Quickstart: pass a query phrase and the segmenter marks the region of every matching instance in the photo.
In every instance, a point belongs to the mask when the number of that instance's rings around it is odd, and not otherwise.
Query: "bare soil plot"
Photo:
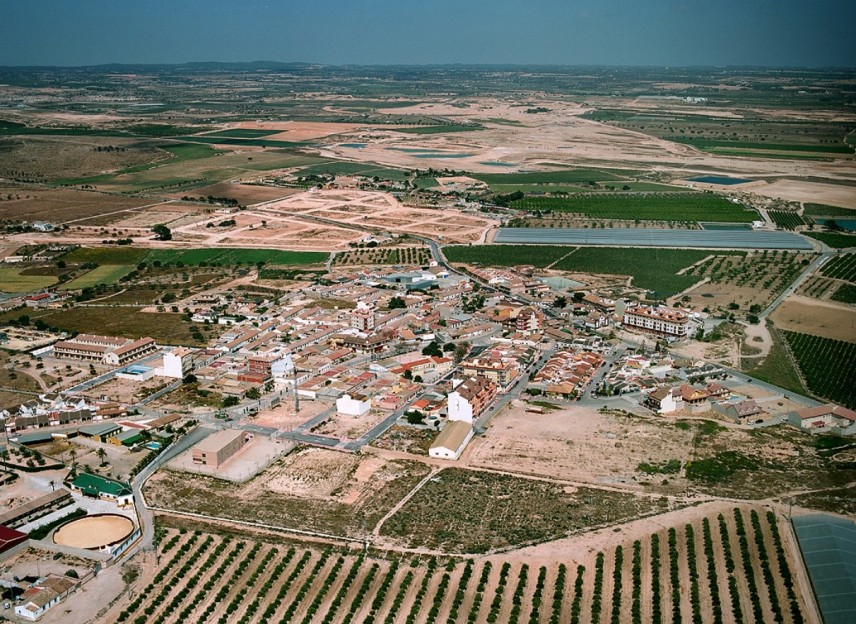
[[[285,430],[291,430],[303,423],[327,410],[330,406],[319,401],[300,401],[300,412],[295,412],[295,407],[293,397],[285,397],[279,405],[272,409],[263,411],[252,417],[252,422],[257,425]]]
[[[0,219],[36,221],[46,221],[56,224],[152,204],[151,198],[136,198],[105,194],[93,191],[84,191],[72,189],[43,189],[10,185],[0,185],[0,194],[4,199],[0,203]]]
[[[856,311],[853,307],[828,301],[821,301],[797,295],[789,296],[773,313],[771,318],[779,329],[803,333],[850,342],[856,342]]]
[[[802,180],[782,179],[769,184],[761,186],[753,186],[752,192],[760,195],[792,201],[819,203],[849,208],[856,208],[856,194],[853,187],[847,186]]]
[[[390,414],[377,410],[370,410],[368,414],[358,417],[342,415],[335,413],[313,432],[334,437],[348,439],[356,439],[387,418]]]
[[[305,141],[318,138],[355,131],[362,127],[358,124],[291,121],[281,122],[261,121],[249,121],[237,123],[236,128],[267,130],[279,130],[276,134],[265,136],[263,139],[285,141]]]
[[[153,505],[215,516],[267,523],[288,528],[311,529],[339,535],[363,536],[370,532],[379,519],[427,473],[428,468],[416,462],[388,461],[374,471],[364,484],[353,476],[363,460],[350,455],[312,448],[281,459],[249,483],[238,485],[206,477],[164,472],[158,473],[147,483],[146,496]],[[359,490],[356,494],[349,489],[356,483]]]
[[[261,202],[265,202],[285,197],[302,192],[298,189],[266,186],[259,184],[246,184],[238,182],[225,181],[216,184],[195,188],[191,190],[172,193],[169,196],[178,199],[189,196],[195,198],[211,196],[217,198],[233,198],[243,205],[249,205]]]

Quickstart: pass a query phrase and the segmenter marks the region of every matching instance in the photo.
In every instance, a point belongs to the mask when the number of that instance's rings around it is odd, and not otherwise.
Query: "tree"
[[[466,342],[459,343],[455,348],[454,355],[454,359],[457,363],[464,359],[469,352],[470,348],[470,343],[465,341]]]
[[[155,235],[156,240],[166,241],[172,239],[171,231],[166,225],[162,224],[158,224],[154,226],[153,225],[152,230]]]
[[[96,454],[100,460],[102,466],[106,465],[106,452],[103,448],[99,447],[96,452]]]
[[[442,349],[444,353],[451,352],[455,351],[455,344],[451,342],[447,342],[449,343],[444,344]]]
[[[424,423],[424,415],[417,410],[411,410],[406,415],[407,422],[412,425]]]
[[[406,369],[403,374],[404,379],[408,380],[412,380],[413,378],[413,374],[411,370],[410,369]]]
[[[196,376],[191,373],[189,373],[183,378],[182,382],[185,384],[190,384],[197,383],[198,380]]]
[[[574,292],[573,297],[574,302],[578,303],[582,302],[585,296],[585,293],[581,291],[576,291],[578,292]]]
[[[246,398],[253,400],[256,400],[260,398],[261,394],[258,388],[250,388],[245,394]]]
[[[406,308],[406,304],[403,298],[395,296],[390,299],[388,306],[389,310],[396,309]]]
[[[443,352],[440,344],[435,341],[431,341],[426,347],[422,349],[422,355],[441,357]]]
[[[567,307],[568,302],[567,298],[564,296],[558,296],[554,299],[553,306],[560,309]]]
[[[239,402],[238,396],[233,396],[228,396],[223,399],[222,403],[222,407],[227,408],[225,407],[229,407],[236,406]]]

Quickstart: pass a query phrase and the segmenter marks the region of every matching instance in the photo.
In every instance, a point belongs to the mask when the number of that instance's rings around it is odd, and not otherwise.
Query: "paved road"
[[[823,253],[807,266],[805,270],[797,277],[795,281],[778,296],[762,313],[759,317],[762,323],[782,302],[787,297],[794,293],[810,275],[836,253],[828,251]]]

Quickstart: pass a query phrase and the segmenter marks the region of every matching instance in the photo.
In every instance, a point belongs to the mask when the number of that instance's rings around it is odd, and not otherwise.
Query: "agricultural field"
[[[405,127],[396,127],[394,130],[401,133],[422,135],[439,134],[465,132],[475,131],[484,129],[483,126],[477,125],[450,124],[446,125]]]
[[[512,202],[512,207],[532,212],[564,212],[586,215],[591,218],[608,219],[672,221],[679,222],[707,221],[714,222],[750,222],[758,218],[758,214],[753,210],[747,210],[717,195],[704,193],[648,193],[644,194],[591,194],[562,197],[528,197]]]
[[[692,300],[709,308],[729,309],[734,310],[731,304],[736,303],[744,313],[754,308],[756,315],[792,283],[811,261],[812,255],[770,250],[745,253],[734,253],[730,255],[716,255],[687,270],[684,274],[708,279],[708,282],[700,286],[692,292]]]
[[[554,269],[579,273],[626,275],[633,277],[632,286],[655,292],[657,298],[665,298],[687,289],[699,281],[700,277],[689,272],[680,273],[685,269],[709,256],[710,251],[670,249],[651,249],[629,248],[625,249],[584,247],[579,248],[556,264]],[[742,252],[732,252],[728,255],[742,256]]]
[[[327,161],[301,168],[293,174],[298,177],[305,177],[313,175],[352,176],[375,177],[397,181],[404,181],[408,176],[404,174],[410,172],[406,170],[382,167],[372,163],[358,163],[339,161]]]
[[[820,241],[833,248],[843,249],[856,247],[856,235],[845,234],[832,232],[804,232],[805,235]]]
[[[816,275],[813,275],[804,282],[798,291],[800,295],[819,299],[823,299],[835,292],[836,287],[841,283],[837,280],[831,279]]]
[[[358,265],[388,264],[417,265],[426,265],[431,261],[432,257],[430,250],[426,247],[402,247],[400,248],[378,248],[350,250],[336,254],[333,264],[337,266]]]
[[[693,621],[707,624],[748,621],[799,624],[808,619],[805,603],[795,579],[795,565],[777,514],[753,508],[725,508],[718,514],[699,517],[631,539],[616,538],[576,560],[508,558],[462,559],[361,552],[341,547],[302,546],[285,541],[272,542],[254,539],[239,530],[216,534],[171,527],[158,527],[158,573],[138,579],[131,602],[114,608],[113,621],[181,623],[272,622],[393,624],[398,623],[528,623],[669,622]]]
[[[131,265],[102,265],[62,285],[63,290],[68,290],[81,289],[95,286],[99,284],[111,285],[118,282],[120,279],[135,270],[135,266]]]
[[[571,252],[572,248],[559,246],[521,245],[473,245],[471,246],[449,246],[443,247],[443,254],[450,262],[467,264],[506,267],[520,265],[531,265],[541,268],[548,266]]]
[[[666,510],[667,501],[612,491],[581,487],[570,493],[560,484],[502,474],[453,468],[448,468],[441,471],[418,491],[406,504],[382,525],[381,534],[412,548],[424,548],[461,553],[484,553],[548,541],[600,525],[611,524]]]
[[[241,264],[253,265],[259,263],[264,263],[270,265],[298,265],[323,263],[329,255],[322,252],[291,251],[271,249],[212,248],[194,249],[151,250],[145,257],[146,262],[152,264],[158,262],[163,265],[180,263],[187,266],[193,266],[202,264],[223,266]]]
[[[828,277],[856,283],[856,253],[849,253],[851,254],[840,255],[833,258],[826,262],[820,270],[823,275]]]
[[[777,227],[791,231],[792,231],[806,223],[800,215],[793,211],[783,211],[771,210],[767,212]]]
[[[11,267],[0,267],[0,291],[14,293],[25,293],[40,290],[54,285],[57,281],[57,277],[50,275],[35,275],[23,273],[26,269]]]
[[[123,246],[111,246],[107,247],[79,247],[64,255],[61,259],[68,263],[92,263],[100,265],[136,265],[144,260],[149,251],[145,249]]]
[[[23,186],[3,183],[0,186],[0,220],[19,221],[45,221],[53,223],[72,223],[78,220],[87,220],[92,217],[152,204],[152,198],[136,198],[113,195],[84,190],[65,188],[52,188]]]
[[[784,335],[810,390],[816,395],[853,409],[856,409],[856,353],[856,342],[835,340],[785,330]]]
[[[115,307],[91,307],[77,306],[69,309],[32,312],[30,316],[33,320],[40,319],[49,326],[71,332],[118,336],[135,339],[145,336],[150,336],[160,344],[197,346],[207,343],[207,339],[202,342],[194,338],[190,330],[193,324],[184,320],[181,314],[167,313],[146,313],[141,311],[142,307],[123,307],[120,314]]]
[[[856,217],[856,210],[847,208],[814,203],[804,203],[804,216],[809,217],[831,218],[842,217]]]
[[[527,173],[484,174],[480,173],[472,174],[472,177],[486,183],[493,189],[494,185],[512,185],[516,186],[541,185],[549,185],[569,183],[580,183],[610,181],[623,179],[622,175],[601,170],[593,169],[573,169],[571,170],[535,172]]]
[[[848,283],[840,285],[836,290],[831,297],[831,300],[843,303],[852,304],[856,304],[856,284]]]

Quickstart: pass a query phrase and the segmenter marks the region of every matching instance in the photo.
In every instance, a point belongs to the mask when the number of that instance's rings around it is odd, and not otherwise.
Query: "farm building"
[[[24,550],[29,542],[27,534],[20,532],[15,529],[4,526],[0,526],[0,558],[7,558]]]
[[[193,463],[217,467],[241,450],[251,438],[250,434],[240,430],[224,430],[213,434],[196,445],[192,451],[192,459]]]
[[[33,621],[37,620],[48,610],[57,604],[77,587],[77,582],[69,577],[51,575],[45,578],[40,579],[22,594],[21,603],[15,607],[15,614],[25,619]]]
[[[70,486],[72,490],[85,496],[112,501],[121,507],[133,503],[133,494],[129,484],[100,476],[87,473],[81,473],[71,482]]]
[[[107,442],[119,446],[130,447],[142,440],[142,433],[138,430],[130,429],[128,430],[119,432],[107,439]]]
[[[473,428],[470,423],[460,420],[447,422],[443,429],[433,442],[429,448],[429,456],[444,459],[457,460],[465,449],[468,443],[473,436]]]
[[[81,436],[91,438],[101,442],[105,442],[116,433],[121,432],[121,427],[112,423],[100,423],[86,426],[80,428],[79,432]]]
[[[33,520],[73,503],[73,498],[67,490],[61,488],[55,491],[42,496],[20,506],[0,514],[0,525],[7,527],[14,528],[25,525]]]
[[[832,404],[827,404],[821,406],[806,408],[788,413],[788,422],[794,426],[817,433],[830,432],[842,435],[856,435],[856,411]]]

